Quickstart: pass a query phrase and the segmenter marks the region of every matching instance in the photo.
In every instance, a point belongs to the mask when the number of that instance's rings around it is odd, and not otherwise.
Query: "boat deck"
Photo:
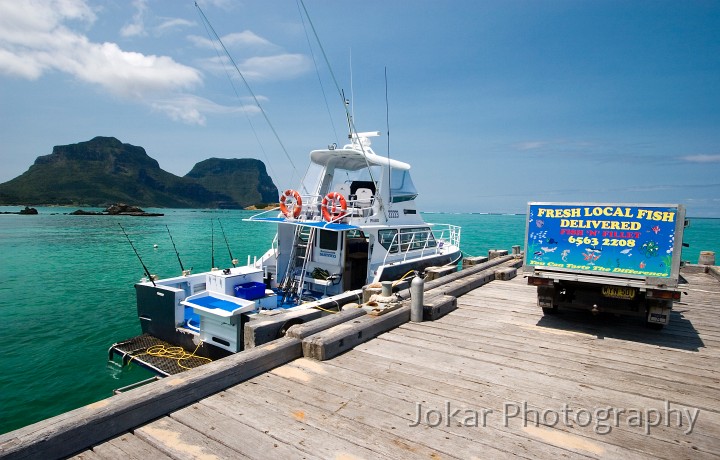
[[[324,363],[302,357],[213,395],[81,453],[74,458],[258,458],[657,458],[718,458],[720,452],[720,327],[717,321],[720,304],[720,282],[709,274],[685,271],[684,299],[677,303],[669,325],[661,331],[648,330],[638,318],[606,318],[571,312],[545,317],[536,305],[535,291],[521,276],[509,281],[494,281],[458,298],[459,308],[435,322],[407,323]]]

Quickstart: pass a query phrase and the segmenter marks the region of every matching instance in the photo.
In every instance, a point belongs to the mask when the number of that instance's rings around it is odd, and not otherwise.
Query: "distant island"
[[[217,208],[240,209],[252,206],[259,208],[278,201],[278,190],[267,172],[263,162],[255,159],[227,159],[211,158],[197,163],[185,177],[176,176],[160,168],[158,162],[147,154],[144,148],[124,143],[113,137],[96,137],[89,141],[54,147],[51,154],[38,157],[28,171],[10,181],[0,184],[0,205],[51,205],[105,207],[115,203],[132,203],[137,206],[175,208]]]
[[[110,215],[115,216],[119,215],[126,216],[155,217],[163,216],[165,214],[159,213],[152,213],[146,212],[140,208],[135,206],[119,203],[120,204],[115,204],[108,207],[102,212],[86,211],[79,209],[68,214],[73,215],[87,216],[91,215],[93,216],[100,215]]]
[[[37,209],[26,206],[25,207],[25,208],[17,212],[8,211],[0,212],[0,214],[8,214],[27,215],[37,215],[38,213]]]

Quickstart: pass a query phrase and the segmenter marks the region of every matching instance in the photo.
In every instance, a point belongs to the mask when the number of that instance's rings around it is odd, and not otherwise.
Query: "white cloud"
[[[42,0],[33,2],[0,2],[0,74],[27,79],[38,79],[48,72],[61,72],[70,75],[78,80],[95,86],[119,98],[148,105],[174,119],[188,123],[204,123],[203,113],[218,113],[222,111],[238,111],[233,107],[223,108],[202,99],[182,94],[203,84],[200,70],[179,63],[167,56],[149,55],[121,49],[116,43],[107,42],[101,43],[92,42],[84,35],[69,28],[70,21],[80,21],[89,25],[95,21],[96,16],[84,0]],[[136,1],[135,29],[129,26],[125,30],[126,34],[144,30],[141,19],[146,7],[144,1]]]
[[[136,11],[133,17],[133,21],[129,24],[125,25],[120,32],[123,37],[141,36],[147,35],[146,34],[144,22],[144,18],[147,8],[146,0],[133,0],[133,6],[135,7]]]
[[[689,162],[698,163],[715,163],[720,162],[720,154],[698,154],[696,155],[691,155],[683,156],[679,159]]]
[[[261,37],[249,30],[245,30],[245,31],[233,33],[220,37],[220,39],[226,47],[259,48],[263,48],[278,49],[278,47],[268,40]],[[216,46],[214,42],[208,38],[196,35],[190,35],[186,38],[196,46],[202,48],[214,49]]]
[[[179,95],[179,96],[163,99],[157,99],[151,102],[152,109],[165,114],[174,120],[183,122],[189,124],[195,124],[204,125],[206,120],[204,114],[230,114],[243,112],[250,113],[258,113],[259,109],[255,106],[250,105],[246,106],[223,106],[203,98],[190,95]]]
[[[522,142],[515,144],[515,147],[520,150],[533,150],[545,147],[549,144],[549,142],[543,141],[525,141],[527,142]]]
[[[164,20],[155,28],[160,32],[164,32],[165,30],[177,28],[182,27],[188,27],[196,25],[191,21],[179,18],[169,18]]]

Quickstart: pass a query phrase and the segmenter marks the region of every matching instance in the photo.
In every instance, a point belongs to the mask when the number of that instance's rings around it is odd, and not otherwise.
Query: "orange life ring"
[[[290,189],[285,190],[280,199],[280,210],[286,217],[290,217],[291,212],[288,208],[288,203],[292,208],[292,214],[293,218],[297,218],[300,216],[302,208],[302,200],[300,195],[297,191]],[[293,197],[294,203],[292,200],[286,204],[286,202],[289,197]]]
[[[328,222],[337,220],[345,215],[347,210],[347,203],[343,195],[337,192],[330,192],[323,199],[321,207],[323,218]]]

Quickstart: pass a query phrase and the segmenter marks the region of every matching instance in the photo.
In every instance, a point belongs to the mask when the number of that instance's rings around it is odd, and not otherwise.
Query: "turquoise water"
[[[38,208],[41,214],[34,216],[0,215],[0,319],[3,325],[0,343],[0,434],[108,397],[114,389],[148,378],[150,374],[137,366],[121,369],[107,363],[107,350],[113,343],[139,334],[133,284],[143,276],[142,268],[117,223],[122,223],[150,271],[162,277],[179,275],[180,268],[165,225],[169,227],[186,269],[192,267],[195,272],[208,270],[211,265],[211,219],[220,217],[234,257],[245,263],[248,254],[259,257],[270,246],[275,228],[270,224],[242,222],[253,213],[249,211],[147,210],[166,213],[164,217],[154,218],[62,215],[75,209],[57,208]],[[489,249],[506,249],[523,244],[524,215],[425,214],[426,221],[462,225],[462,250],[468,255],[485,255]],[[684,238],[691,246],[683,251],[683,259],[696,263],[701,250],[720,252],[720,219],[692,219]],[[229,266],[230,257],[218,224],[215,220],[215,258],[217,266]],[[0,207],[0,211],[16,211],[20,208]]]

